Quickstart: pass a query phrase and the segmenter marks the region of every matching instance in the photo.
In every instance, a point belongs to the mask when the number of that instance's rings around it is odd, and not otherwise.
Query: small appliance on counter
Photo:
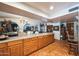
[[[0,27],[0,40],[3,40],[8,38],[8,36],[3,34],[3,29],[4,28]]]
[[[18,32],[8,32],[3,34],[6,35],[10,37],[18,36]]]
[[[27,35],[29,35],[33,34],[33,31],[27,31]]]

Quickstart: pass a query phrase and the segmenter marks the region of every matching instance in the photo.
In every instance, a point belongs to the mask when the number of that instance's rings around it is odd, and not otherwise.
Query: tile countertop
[[[22,34],[19,33],[20,35],[14,37],[10,37],[4,40],[0,40],[0,43],[3,43],[11,41],[24,39],[31,38],[33,37],[46,35],[52,34],[54,33],[42,33],[36,34],[32,34],[26,35],[28,34],[24,34],[20,33]]]

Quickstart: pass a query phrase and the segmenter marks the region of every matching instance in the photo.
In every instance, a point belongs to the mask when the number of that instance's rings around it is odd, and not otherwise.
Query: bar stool
[[[69,52],[67,53],[71,54],[72,51],[76,57],[78,54],[78,42],[76,41],[68,40]]]

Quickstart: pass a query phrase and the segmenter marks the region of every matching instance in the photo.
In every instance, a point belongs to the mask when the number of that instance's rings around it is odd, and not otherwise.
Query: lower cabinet
[[[50,41],[50,43],[53,43],[55,41],[54,36],[55,35],[49,35]]]
[[[0,56],[26,56],[41,48],[42,48],[53,42],[54,42],[54,36],[52,35],[45,35],[41,36],[38,36],[30,38],[28,38],[20,40],[11,41],[6,43],[0,43]]]
[[[33,37],[35,38],[25,39],[24,42],[24,55],[27,55],[37,50],[38,46],[38,42],[37,37]]]
[[[45,46],[53,42],[54,42],[54,40],[53,35],[47,35],[43,38],[45,38],[44,42],[45,40]]]
[[[38,36],[38,49],[43,48],[45,45],[45,41],[43,40],[45,40],[44,36],[40,36],[39,38]]]
[[[9,56],[10,54],[9,50],[7,46],[7,43],[0,43],[0,56]]]
[[[50,40],[49,36],[45,35],[47,36],[44,36],[45,40],[44,38],[44,43],[46,47],[50,42]]]
[[[10,56],[10,52],[8,48],[9,47],[3,47],[5,48],[0,48],[0,56]]]
[[[22,56],[23,54],[23,49],[22,44],[15,44],[17,45],[9,46],[8,48],[10,52],[10,55],[13,56]]]
[[[51,43],[55,41],[54,40],[53,35],[46,35],[44,36],[39,36],[38,39],[38,44],[39,42],[38,46],[39,44],[39,49],[46,46]]]

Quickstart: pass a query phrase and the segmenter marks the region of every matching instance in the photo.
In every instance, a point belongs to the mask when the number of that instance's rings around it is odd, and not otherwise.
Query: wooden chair
[[[67,32],[67,37],[68,37],[67,41],[69,49],[69,52],[67,53],[71,54],[71,52],[73,52],[75,56],[76,55],[77,57],[78,53],[78,41],[73,38],[73,36],[70,36],[67,30],[66,34]]]
[[[68,54],[75,53],[73,54],[77,56],[78,54],[78,42],[76,41],[68,41],[69,51],[68,53],[70,53]]]

